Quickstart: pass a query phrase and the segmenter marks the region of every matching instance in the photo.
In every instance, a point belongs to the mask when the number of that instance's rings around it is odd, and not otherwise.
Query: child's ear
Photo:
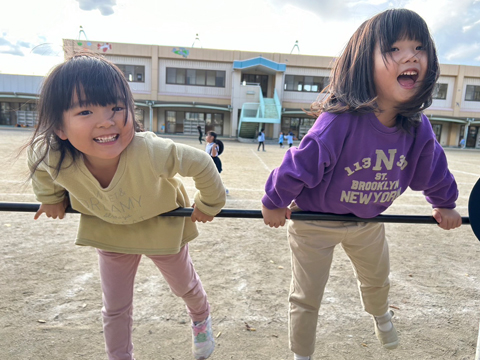
[[[57,136],[62,140],[67,140],[68,138],[62,129],[55,129],[54,131]]]

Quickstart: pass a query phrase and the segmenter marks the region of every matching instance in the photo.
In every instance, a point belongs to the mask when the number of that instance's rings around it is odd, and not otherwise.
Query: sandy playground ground
[[[386,224],[391,256],[391,283],[390,302],[395,314],[395,322],[401,342],[398,349],[391,351],[382,349],[374,334],[372,320],[361,307],[351,266],[341,247],[337,248],[331,274],[320,313],[317,337],[316,359],[345,360],[368,359],[416,360],[423,359],[475,359],[480,315],[480,244],[468,226],[447,233],[434,225]],[[5,360],[47,359],[52,360],[105,359],[101,317],[101,295],[96,254],[93,249],[73,245],[79,216],[71,213],[62,221],[46,219],[33,222],[33,213],[0,212],[0,359]],[[259,219],[218,219],[208,224],[199,224],[200,236],[190,244],[190,251],[211,303],[217,347],[211,360],[292,360],[287,338],[287,300],[290,278],[290,259],[285,229],[269,229]],[[173,295],[152,262],[145,257],[140,265],[136,280],[133,336],[136,360],[191,360],[191,336],[188,318],[182,301]],[[286,150],[267,143],[266,152],[257,152],[256,145],[225,140],[225,153],[221,157],[224,167],[223,180],[230,192],[226,207],[238,209],[259,209],[264,184],[271,170],[279,164]],[[24,155],[15,164],[11,159],[15,149],[31,135],[31,129],[0,129],[0,201],[17,202],[35,202],[30,185],[22,185],[26,168]],[[468,216],[467,206],[470,190],[480,176],[480,151],[446,149],[450,167],[459,185],[458,209],[462,216]],[[430,207],[421,194],[409,190],[396,201],[388,214],[431,215]],[[175,137],[176,141],[204,149],[195,138]],[[193,195],[193,181],[185,179],[187,190]]]

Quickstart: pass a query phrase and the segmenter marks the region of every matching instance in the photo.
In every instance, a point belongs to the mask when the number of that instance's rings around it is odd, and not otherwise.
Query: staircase
[[[238,137],[244,138],[253,139],[256,137],[258,130],[259,123],[247,122],[246,122],[241,126]]]
[[[265,109],[264,116],[266,118],[273,118],[275,119],[279,117],[276,104],[274,98],[264,98]]]
[[[260,92],[259,103],[247,103],[243,104],[239,121],[238,132],[238,138],[254,139],[259,129],[259,124],[264,123],[275,123],[279,124],[281,121],[281,104],[275,90],[273,98],[264,98]]]

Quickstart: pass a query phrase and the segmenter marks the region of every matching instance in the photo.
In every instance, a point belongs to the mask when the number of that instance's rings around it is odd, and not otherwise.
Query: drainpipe
[[[153,108],[152,106],[156,103],[153,101],[146,101],[146,103],[149,107],[149,131],[153,131]]]

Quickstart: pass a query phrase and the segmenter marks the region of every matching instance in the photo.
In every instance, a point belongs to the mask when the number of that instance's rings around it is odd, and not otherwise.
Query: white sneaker
[[[394,314],[393,310],[389,310],[385,315],[378,317],[374,317],[375,331],[376,335],[383,347],[387,349],[395,349],[398,345],[399,342],[397,333],[395,328],[391,320]],[[383,331],[379,329],[379,325],[384,325],[388,323],[392,324],[391,325],[391,329],[387,331]]]
[[[206,320],[196,324],[192,324],[193,346],[193,355],[196,360],[204,360],[208,359],[213,352],[215,347],[215,345],[212,328],[212,322],[210,314]]]

